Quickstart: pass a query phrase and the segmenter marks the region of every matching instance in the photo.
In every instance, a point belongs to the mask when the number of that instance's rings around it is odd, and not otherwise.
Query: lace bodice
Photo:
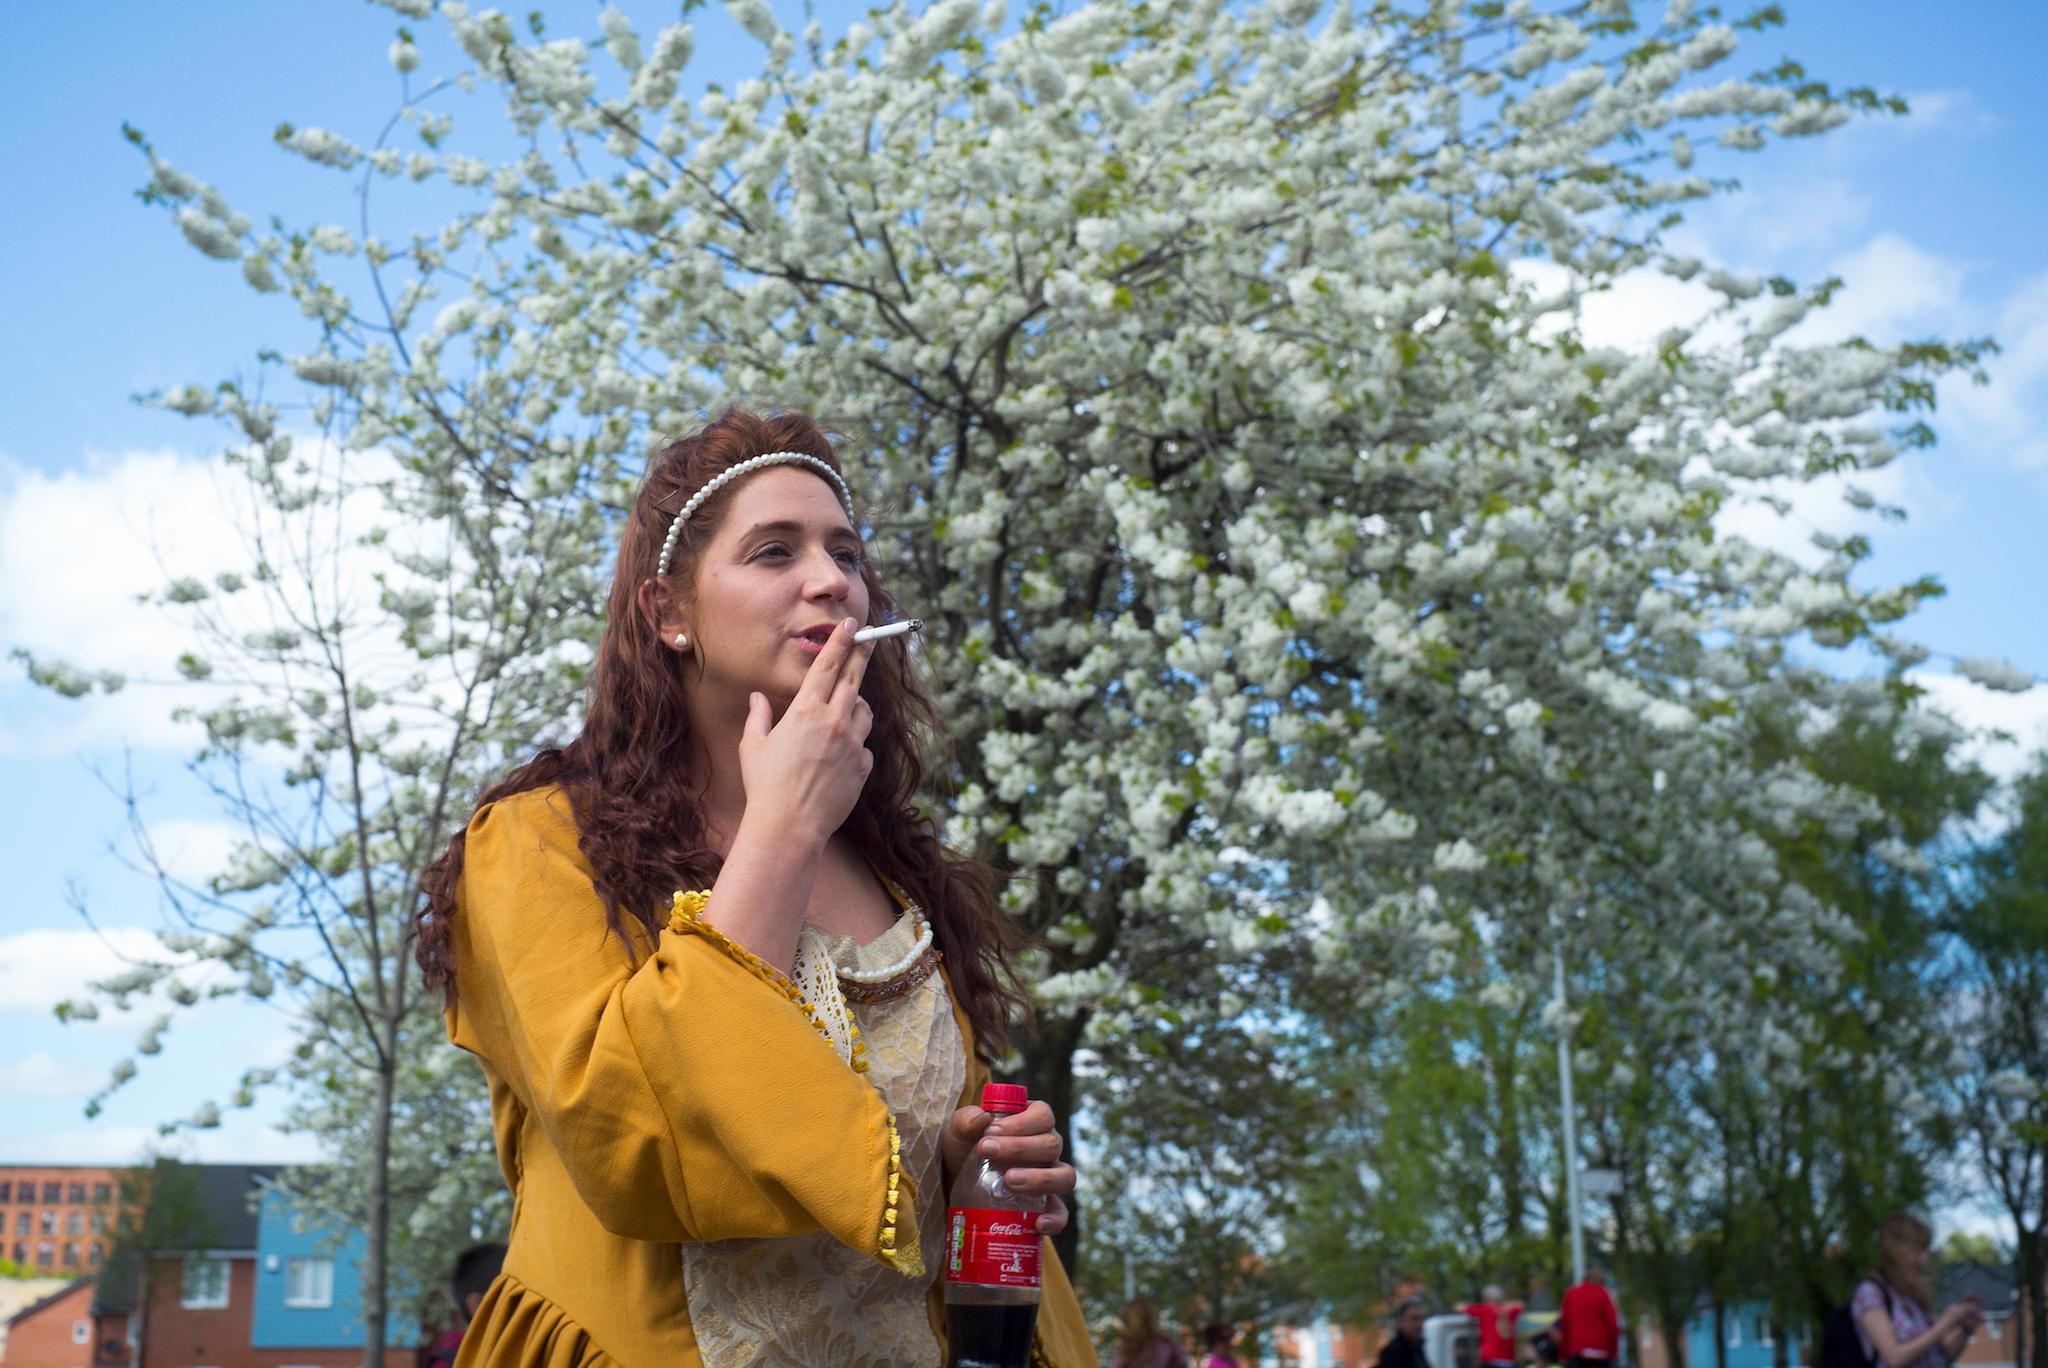
[[[917,1183],[919,1227],[929,1272],[910,1279],[823,1233],[770,1240],[735,1240],[682,1246],[689,1314],[706,1368],[811,1368],[825,1364],[880,1368],[939,1364],[940,1350],[927,1312],[927,1297],[944,1245],[945,1194],[938,1138],[966,1083],[968,1061],[941,974],[933,974],[898,1000],[850,1007],[867,1047],[868,1076],[896,1117],[906,1166]],[[907,915],[866,946],[807,927],[804,933],[843,967],[867,971],[901,960],[915,940],[917,918]]]

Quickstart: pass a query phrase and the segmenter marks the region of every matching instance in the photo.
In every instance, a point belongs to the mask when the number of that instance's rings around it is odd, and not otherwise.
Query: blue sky
[[[146,165],[119,133],[124,119],[254,217],[354,222],[341,181],[277,150],[270,132],[283,119],[369,140],[399,102],[398,80],[383,57],[400,19],[362,0],[218,0],[172,5],[120,2],[21,8],[0,51],[0,140],[14,207],[0,218],[0,261],[7,263],[0,343],[0,652],[17,645],[148,675],[175,641],[129,601],[155,579],[149,548],[205,562],[211,428],[133,406],[132,393],[234,375],[264,345],[304,351],[310,338],[288,303],[246,291],[232,265],[205,260],[134,196]],[[1945,389],[1936,450],[1903,458],[1872,484],[1912,513],[1906,524],[1874,526],[1828,499],[1798,509],[1808,527],[1871,527],[1878,578],[1937,574],[1950,591],[1908,626],[1939,653],[2001,656],[2048,675],[2048,615],[2039,606],[2048,479],[2048,165],[2037,140],[2048,123],[2048,92],[2031,69],[2048,39],[2048,8],[2012,0],[1943,12],[1904,0],[1794,3],[1789,28],[1756,40],[1736,62],[1747,70],[1791,52],[1825,78],[1906,94],[1915,112],[1708,168],[1742,178],[1745,191],[1698,213],[1683,233],[1698,253],[1739,269],[1846,277],[1841,320],[1879,338],[1995,334],[2007,347],[1988,390]],[[160,1057],[89,1126],[79,1106],[146,1024],[147,1015],[67,1029],[49,1019],[49,1003],[108,961],[70,903],[75,892],[114,933],[156,921],[154,893],[116,858],[126,819],[106,782],[133,773],[163,848],[198,871],[224,847],[217,816],[180,765],[191,739],[166,723],[163,692],[146,687],[81,706],[37,696],[7,663],[0,666],[0,782],[11,797],[0,853],[13,874],[0,934],[0,1160],[127,1158],[161,1120],[228,1093],[239,1070],[281,1047],[279,1020],[260,1009],[214,1006],[180,1020]],[[1928,684],[1963,717],[2048,745],[2048,686],[2007,697],[1957,681],[1937,657]],[[262,1107],[196,1142],[202,1158],[282,1159],[307,1155],[303,1141],[277,1135]],[[754,51],[716,8],[699,14],[695,82],[743,76]],[[1607,327],[1629,336],[1685,302],[1647,285],[1609,300]],[[551,10],[557,31],[594,23],[595,4]],[[675,6],[624,4],[650,34]],[[446,55],[429,43],[422,75],[447,68]],[[2001,767],[2017,762],[2018,746],[1989,752]]]

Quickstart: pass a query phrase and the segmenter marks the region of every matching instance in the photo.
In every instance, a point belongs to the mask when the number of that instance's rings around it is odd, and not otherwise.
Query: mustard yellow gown
[[[704,1363],[690,1319],[683,1245],[825,1236],[904,1278],[929,1278],[943,1251],[924,1249],[920,1229],[943,1192],[919,1190],[906,1147],[882,1095],[820,1036],[786,977],[697,919],[679,916],[655,937],[635,926],[631,959],[607,925],[564,793],[544,787],[481,808],[468,826],[463,883],[453,927],[458,997],[446,1014],[449,1039],[481,1060],[489,1085],[497,1151],[515,1206],[506,1262],[465,1333],[458,1365],[698,1367]],[[1034,1360],[1052,1368],[1100,1368],[1072,1288],[1048,1246]],[[967,1063],[959,1105],[976,1098],[988,1072],[974,1056],[968,1021],[951,1003]],[[935,1277],[924,1300],[936,1345],[944,1346],[941,1288]]]

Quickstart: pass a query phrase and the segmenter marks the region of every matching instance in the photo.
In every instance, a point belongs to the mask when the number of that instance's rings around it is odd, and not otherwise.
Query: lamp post
[[[1585,1274],[1585,1249],[1573,1086],[1573,1071],[1564,961],[1560,944],[1554,947],[1556,999],[1559,1015],[1558,1055],[1560,1076],[1566,1194],[1570,1228],[1573,1283],[1583,1282]]]

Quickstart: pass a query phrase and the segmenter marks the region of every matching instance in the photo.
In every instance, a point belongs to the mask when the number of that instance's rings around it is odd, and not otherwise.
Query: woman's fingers
[[[1055,1163],[1046,1166],[1005,1168],[1003,1172],[1004,1185],[1015,1193],[1055,1196],[1073,1191],[1076,1185],[1076,1174],[1072,1166],[1064,1163]]]
[[[845,632],[849,650],[837,671],[831,695],[834,701],[844,704],[857,699],[867,666],[878,644],[874,641],[854,643],[850,640],[855,627],[848,618],[834,632],[835,641],[841,631]]]
[[[1059,1159],[1063,1148],[1062,1138],[1056,1130],[1038,1134],[1024,1135],[1008,1135],[998,1132],[986,1133],[979,1142],[978,1149],[981,1154],[1003,1164],[1049,1164]]]
[[[1041,1214],[1038,1226],[1039,1233],[1044,1236],[1053,1236],[1062,1231],[1068,1222],[1069,1216],[1066,1204],[1057,1195],[1049,1197],[1046,1211]]]
[[[836,625],[807,672],[798,694],[799,698],[809,698],[821,704],[832,698],[835,685],[849,656],[856,648],[851,639],[855,629],[849,617]],[[862,647],[871,647],[871,643],[862,643]]]

